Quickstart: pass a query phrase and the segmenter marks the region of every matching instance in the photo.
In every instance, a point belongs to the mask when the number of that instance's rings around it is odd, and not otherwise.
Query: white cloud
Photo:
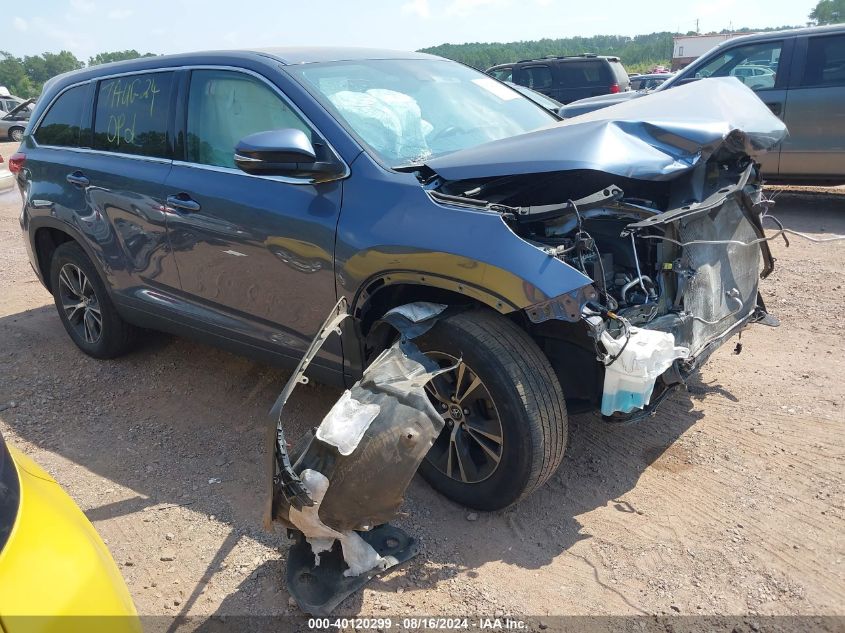
[[[445,12],[447,16],[454,16],[465,17],[476,12],[480,9],[486,9],[493,5],[504,5],[509,4],[509,0],[456,0],[450,2]]]
[[[18,31],[27,31],[28,27],[28,24],[26,20],[20,17],[14,17],[12,21],[13,27]]]
[[[89,14],[94,12],[96,8],[95,2],[88,0],[70,0],[70,4],[72,9],[76,12]]]
[[[107,15],[109,19],[114,20],[122,20],[126,19],[130,17],[134,14],[133,10],[126,8],[120,9],[113,9],[109,11]]]
[[[411,0],[402,6],[401,9],[403,13],[413,14],[423,18],[429,18],[431,14],[430,7],[428,0]]]

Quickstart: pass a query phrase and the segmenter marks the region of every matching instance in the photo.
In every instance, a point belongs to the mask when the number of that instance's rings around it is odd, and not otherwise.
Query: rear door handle
[[[82,172],[77,170],[67,175],[66,178],[67,182],[76,186],[80,187],[84,187],[88,186],[90,182],[88,178]]]
[[[174,208],[182,211],[191,212],[197,212],[201,210],[201,206],[198,202],[194,200],[186,193],[180,193],[175,195],[169,195],[166,200],[168,207]]]

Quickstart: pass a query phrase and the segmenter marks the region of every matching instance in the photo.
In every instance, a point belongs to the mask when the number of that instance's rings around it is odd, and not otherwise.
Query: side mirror
[[[234,161],[238,168],[247,173],[257,175],[275,175],[310,179],[314,182],[322,182],[343,176],[343,167],[334,161],[322,162],[317,160],[317,153],[308,136],[300,129],[291,128],[255,133],[241,139],[235,147]]]

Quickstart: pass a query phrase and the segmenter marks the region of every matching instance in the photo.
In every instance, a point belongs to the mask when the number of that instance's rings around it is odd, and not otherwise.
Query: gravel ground
[[[635,426],[609,427],[589,415],[572,416],[570,450],[557,474],[542,490],[516,507],[500,513],[473,514],[435,494],[423,481],[414,480],[397,523],[422,541],[422,554],[346,600],[335,612],[341,615],[446,615],[739,614],[744,615],[845,614],[845,533],[844,364],[845,336],[840,320],[845,303],[845,243],[815,244],[792,237],[790,249],[775,241],[776,272],[761,284],[767,305],[782,321],[781,328],[754,327],[743,334],[743,354],[734,356],[732,342],[719,350],[685,392],[673,394],[656,416]],[[288,374],[190,341],[150,334],[135,353],[107,363],[82,356],[65,335],[48,295],[29,268],[18,224],[19,196],[14,190],[0,198],[0,433],[43,465],[71,494],[109,545],[142,615],[298,614],[285,591],[284,568],[288,545],[283,533],[264,533],[260,527],[266,414]],[[845,197],[797,195],[781,193],[775,212],[787,226],[816,235],[845,234]],[[284,414],[291,438],[318,422],[340,393],[335,389],[309,384],[298,389]],[[0,153],[7,157],[12,147],[0,144]]]

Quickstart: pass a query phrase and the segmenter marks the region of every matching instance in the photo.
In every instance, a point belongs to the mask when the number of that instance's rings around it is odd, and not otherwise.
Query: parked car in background
[[[24,101],[24,99],[11,94],[5,86],[0,86],[0,113],[10,111]]]
[[[0,631],[7,633],[22,633],[82,630],[98,633],[140,633],[141,627],[133,602],[119,570],[106,546],[82,511],[51,476],[25,455],[6,443],[0,434]]]
[[[31,99],[20,103],[9,112],[0,117],[0,142],[8,140],[18,142],[22,140],[24,131],[31,115],[31,111],[30,107],[35,101]]]
[[[772,111],[786,123],[789,133],[779,149],[766,155],[762,163],[764,177],[770,180],[796,182],[845,183],[845,118],[842,114],[845,101],[845,25],[840,24],[750,35],[726,40],[655,89],[652,94],[703,79],[718,77],[735,77],[751,88]],[[559,113],[564,118],[571,118],[631,99],[642,98],[645,93],[632,92],[582,100],[564,106]]]
[[[587,97],[629,91],[629,80],[628,75],[618,57],[600,56],[591,53],[574,56],[547,57],[531,60],[524,60],[510,64],[502,64],[490,68],[485,72],[501,81],[510,82],[526,87],[550,97],[564,104]]]
[[[504,82],[512,88],[525,96],[557,117],[560,109],[563,104],[556,100],[543,94],[526,87],[510,82]]]
[[[737,78],[754,91],[773,88],[775,83],[776,70],[767,66],[757,65],[740,65],[730,70],[729,75]]]
[[[635,91],[648,90],[653,90],[673,76],[673,74],[667,73],[648,74],[642,74],[630,77],[630,88]]]

